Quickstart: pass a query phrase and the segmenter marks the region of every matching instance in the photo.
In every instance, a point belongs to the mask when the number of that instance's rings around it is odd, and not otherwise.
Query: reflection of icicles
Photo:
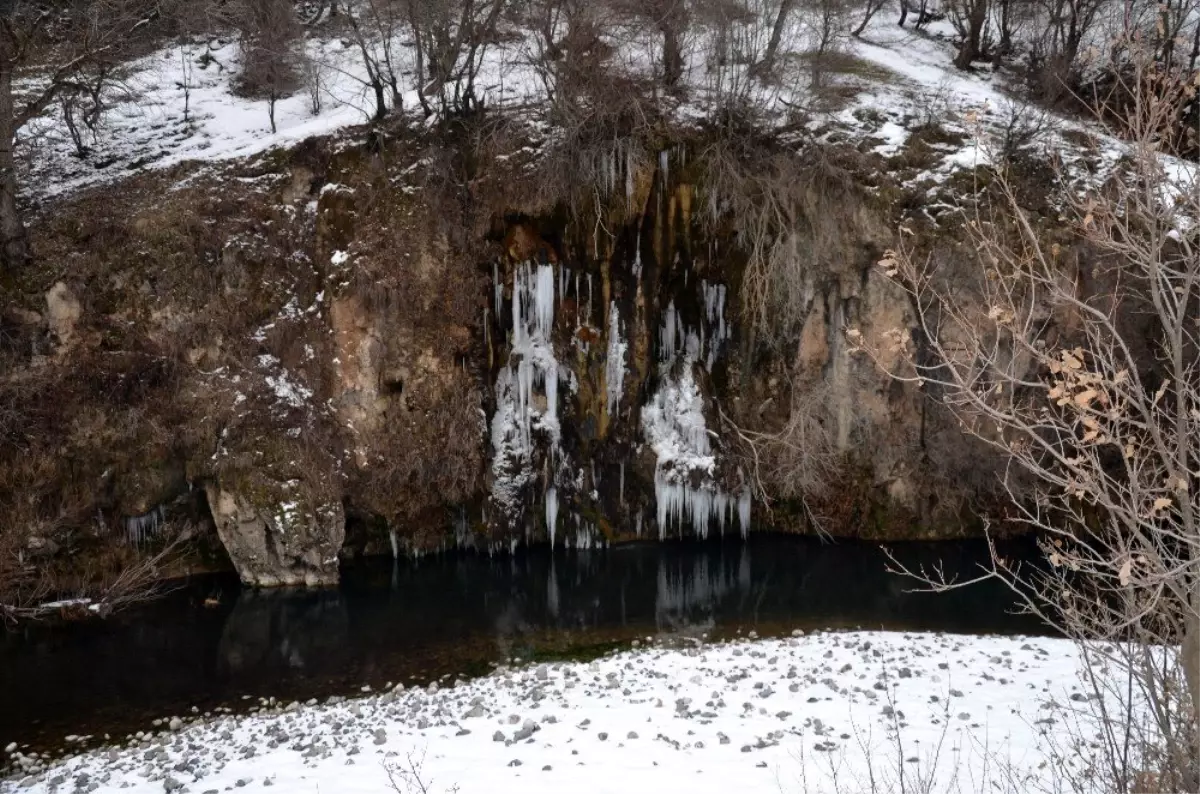
[[[752,582],[751,575],[750,552],[748,545],[741,545],[740,554],[738,576],[739,587],[744,593],[750,590]]]
[[[393,559],[398,559],[399,555],[399,547],[397,535],[395,530],[391,529],[389,532],[389,537]]]
[[[556,488],[552,486],[546,490],[545,497],[545,517],[550,545],[553,550],[555,538],[555,530],[557,521],[558,505],[558,501]]]
[[[547,581],[547,604],[550,614],[554,617],[558,618],[560,607],[560,595],[557,581],[554,558],[551,556],[550,568]]]
[[[713,612],[722,599],[735,590],[739,582],[722,563],[714,572],[706,559],[696,559],[690,567],[682,566],[673,570],[667,562],[660,558],[657,575],[656,600],[655,604],[656,622],[660,629],[676,629],[686,626],[711,625]]]

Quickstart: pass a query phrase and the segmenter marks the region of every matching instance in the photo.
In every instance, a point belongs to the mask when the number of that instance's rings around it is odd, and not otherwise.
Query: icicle
[[[610,305],[607,354],[606,359],[606,376],[607,410],[610,415],[616,414],[623,392],[623,382],[625,371],[624,357],[628,346],[620,339],[619,311],[615,299]]]
[[[547,416],[551,419],[557,420],[557,391],[558,379],[557,364],[552,364],[551,370],[545,374],[545,390],[547,402]]]
[[[390,529],[389,532],[389,537],[393,559],[398,559],[399,555],[399,548],[397,535],[394,529]]]
[[[675,337],[675,309],[673,299],[669,302],[664,314],[664,325],[660,332],[660,361],[667,363],[674,359],[676,350]]]
[[[621,507],[624,507],[625,502],[624,498],[625,476],[625,465],[623,461],[619,465],[619,503]]]
[[[659,153],[659,165],[663,184],[665,188],[669,182],[669,154],[667,150],[664,150]]]
[[[514,268],[514,277],[512,297],[513,343],[515,347],[523,344],[525,336],[524,321],[522,306],[522,301],[525,285],[522,277],[524,268],[519,265]]]
[[[539,265],[537,271],[535,293],[536,325],[543,338],[549,341],[554,317],[554,274],[553,267],[549,265]]]
[[[553,549],[554,545],[558,508],[558,501],[556,488],[552,486],[545,491],[545,519],[551,548]]]
[[[639,512],[636,517],[636,536],[641,539],[643,528],[643,516],[641,512]]]
[[[587,279],[588,288],[587,311],[586,317],[589,325],[590,325],[592,310],[592,297],[593,293],[592,286],[592,274],[588,272]]]

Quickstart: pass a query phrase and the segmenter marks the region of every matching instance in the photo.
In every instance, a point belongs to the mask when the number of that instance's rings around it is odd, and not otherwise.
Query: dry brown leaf
[[[1126,559],[1118,571],[1118,577],[1122,586],[1128,586],[1131,580],[1132,564],[1132,559]]]

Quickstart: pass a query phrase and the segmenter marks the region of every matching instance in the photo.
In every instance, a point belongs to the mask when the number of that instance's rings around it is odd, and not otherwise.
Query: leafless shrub
[[[818,284],[844,269],[856,269],[857,247],[879,238],[878,226],[846,170],[829,158],[820,147],[810,146],[802,153],[770,144],[745,131],[729,130],[702,151],[699,158],[705,165],[702,197],[705,222],[715,229],[730,225],[747,260],[742,286],[742,312],[760,343],[776,346],[794,339],[806,317]]]
[[[399,110],[402,106],[402,92],[400,88],[401,69],[398,60],[399,38],[412,3],[399,0],[353,0],[346,4],[343,16],[348,21],[354,43],[362,58],[366,74],[365,84],[374,96],[375,106],[372,121],[381,121],[391,109]],[[314,89],[310,87],[310,95]]]
[[[1007,99],[1002,102],[999,113],[1000,119],[994,144],[997,162],[1011,163],[1056,129],[1057,119],[1045,110],[1028,102]]]
[[[1200,252],[1195,243],[1194,219],[1200,216],[1200,186],[1195,169],[1174,170],[1164,155],[1161,131],[1193,91],[1189,83],[1163,74],[1147,60],[1122,121],[1129,143],[1128,167],[1105,184],[1064,193],[1065,235],[1052,234],[1025,209],[1003,172],[996,175],[994,201],[966,217],[966,228],[979,254],[974,266],[974,294],[955,286],[962,279],[938,273],[904,249],[885,256],[881,267],[910,291],[932,362],[907,356],[909,371],[892,373],[938,391],[967,431],[1008,457],[1010,473],[1006,478],[1014,520],[1041,533],[1047,568],[1018,567],[995,555],[985,578],[998,578],[1010,586],[1028,609],[1077,642],[1088,660],[1101,658],[1127,682],[1128,690],[1096,717],[1108,733],[1099,764],[1105,789],[1132,791],[1150,780],[1160,791],[1200,789],[1200,730],[1200,479],[1195,439],[1200,436]],[[964,585],[907,570],[937,590]],[[908,332],[896,329],[896,350],[910,350]],[[1018,473],[1036,482],[1032,493],[1014,484]],[[1102,678],[1096,677],[1092,693],[1108,704]],[[1073,255],[1056,240],[1077,239]]]
[[[416,84],[419,100],[427,115],[434,113],[468,113],[481,109],[482,101],[476,90],[476,82],[487,50],[496,40],[502,12],[507,0],[408,0],[408,22],[414,37],[416,56]]]

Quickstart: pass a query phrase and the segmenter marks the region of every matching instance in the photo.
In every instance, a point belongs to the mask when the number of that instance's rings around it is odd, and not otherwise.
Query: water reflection
[[[239,701],[243,693],[303,699],[357,690],[363,683],[424,680],[443,674],[482,671],[489,662],[514,656],[568,652],[575,648],[652,634],[856,627],[985,632],[1037,631],[1037,625],[1007,612],[1012,603],[1001,588],[974,587],[946,596],[910,592],[908,583],[886,573],[884,556],[875,548],[853,545],[828,546],[798,539],[759,537],[745,543],[646,545],[591,552],[535,551],[509,556],[454,555],[366,565],[347,571],[340,589],[321,591],[246,591],[221,578],[200,581],[160,603],[104,624],[58,628],[35,627],[0,637],[0,741],[145,726],[145,718]],[[948,571],[969,574],[986,553],[981,545],[906,546],[898,550],[909,564],[941,562]],[[216,596],[220,606],[204,608]]]

